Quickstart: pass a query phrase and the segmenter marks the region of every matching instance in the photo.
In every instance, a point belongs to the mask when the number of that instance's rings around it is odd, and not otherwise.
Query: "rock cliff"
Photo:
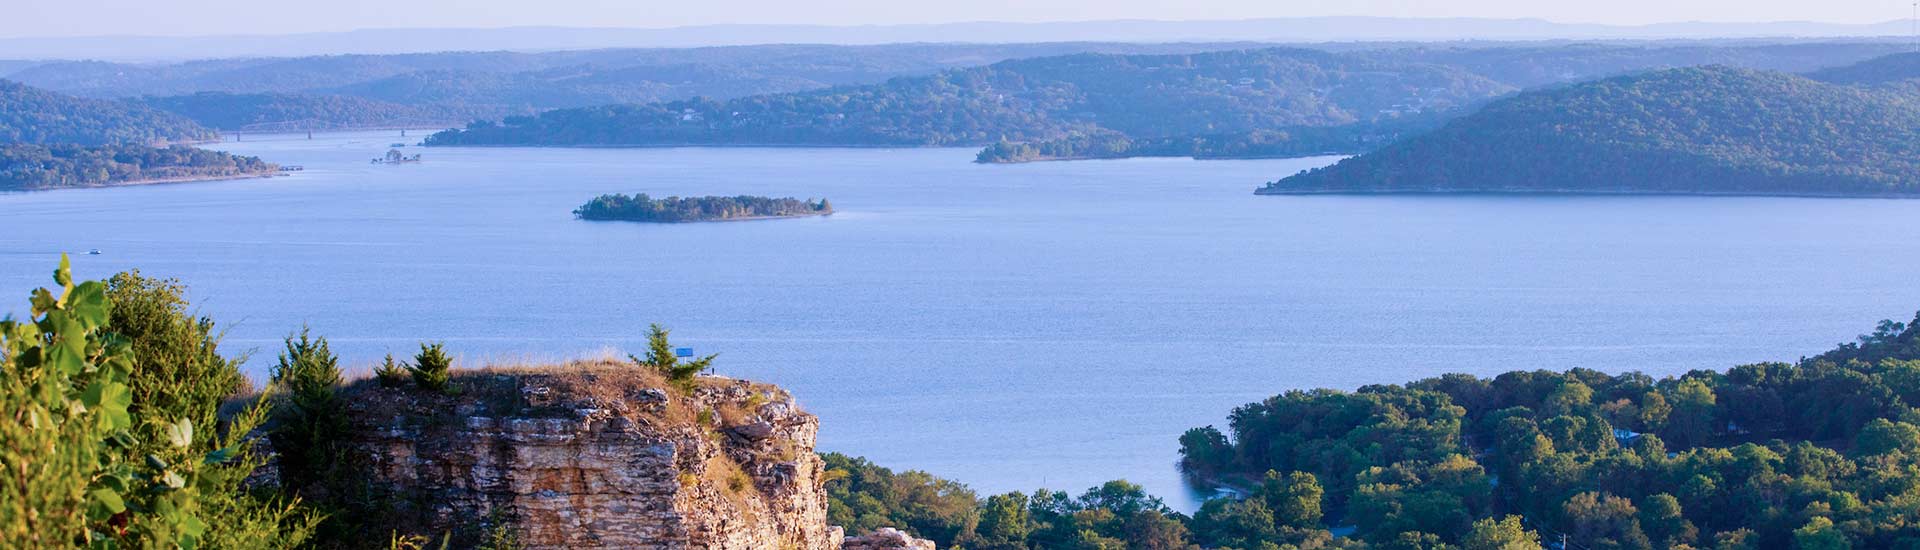
[[[373,380],[357,382],[344,390],[354,435],[350,457],[394,510],[389,520],[404,532],[472,534],[478,529],[505,527],[526,549],[599,548],[839,550],[841,531],[826,525],[827,497],[822,487],[823,464],[813,450],[819,422],[778,387],[707,376],[688,387],[674,387],[659,376],[627,363],[601,362],[543,368],[467,371],[456,376],[457,395],[381,387]]]

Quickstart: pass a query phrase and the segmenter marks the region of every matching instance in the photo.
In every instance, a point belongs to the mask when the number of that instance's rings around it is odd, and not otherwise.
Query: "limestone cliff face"
[[[455,379],[460,394],[451,396],[361,382],[345,391],[355,434],[353,459],[393,505],[392,523],[417,533],[473,532],[482,526],[505,525],[525,548],[634,548],[738,550],[838,550],[840,533],[826,525],[827,497],[822,487],[823,464],[813,451],[819,422],[776,387],[708,376],[691,389],[672,388],[657,377],[626,364],[601,363],[549,368],[469,372]]]

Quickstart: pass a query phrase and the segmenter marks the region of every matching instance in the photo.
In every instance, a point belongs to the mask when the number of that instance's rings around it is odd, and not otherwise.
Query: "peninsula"
[[[1505,99],[1435,130],[1322,169],[1305,172],[1265,185],[1258,194],[1511,192],[1542,193],[1753,195],[1860,197],[1920,197],[1920,137],[1911,130],[1920,126],[1920,105],[1910,92],[1836,84],[1785,73],[1714,66],[1658,71],[1527,93]]]

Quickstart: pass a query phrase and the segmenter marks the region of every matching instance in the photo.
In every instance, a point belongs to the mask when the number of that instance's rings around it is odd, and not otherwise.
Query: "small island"
[[[663,223],[677,223],[711,221],[733,221],[832,215],[834,209],[827,200],[743,196],[724,197],[718,196],[653,198],[644,193],[635,195],[615,194],[602,195],[573,210],[574,215],[580,219],[599,221],[606,220]]]

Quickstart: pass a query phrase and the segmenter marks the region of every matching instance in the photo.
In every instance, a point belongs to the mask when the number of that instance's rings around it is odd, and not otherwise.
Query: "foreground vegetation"
[[[897,472],[843,454],[824,454],[830,521],[859,534],[883,526],[901,527],[953,549],[1388,548],[1522,550],[1564,537],[1575,548],[1913,548],[1920,538],[1920,318],[1908,323],[1886,321],[1857,341],[1793,363],[1765,363],[1658,378],[1636,373],[1514,371],[1489,379],[1455,374],[1399,385],[1290,392],[1234,410],[1227,429],[1193,428],[1180,438],[1182,467],[1197,478],[1237,487],[1244,498],[1212,499],[1191,515],[1175,512],[1134,484],[1116,480],[1077,494],[1046,490],[985,496],[923,472]],[[409,361],[386,361],[373,379],[347,386],[326,340],[301,333],[286,339],[264,391],[255,391],[238,369],[242,360],[223,354],[214,321],[189,315],[179,283],[125,272],[106,281],[76,282],[63,261],[50,288],[33,293],[28,318],[0,322],[0,469],[0,547],[364,548],[374,538],[416,548],[449,539],[472,548],[512,548],[511,532],[478,517],[471,532],[407,534],[383,523],[400,504],[368,485],[346,453],[348,400],[473,394],[480,403],[516,403],[517,387],[494,388],[453,374],[453,360],[438,344],[425,344]],[[646,354],[629,358],[667,388],[686,393],[714,358],[681,361],[662,327],[654,326]],[[262,464],[249,434],[263,434],[279,452],[278,484],[248,480]],[[1329,526],[1352,526],[1353,536],[1335,537]]]
[[[1368,386],[1355,392],[1295,391],[1234,410],[1227,435],[1208,426],[1182,436],[1183,466],[1195,475],[1242,485],[1277,472],[1311,475],[1325,483],[1327,509],[1365,541],[1385,546],[1415,539],[1459,545],[1471,539],[1475,522],[1516,514],[1542,533],[1564,534],[1588,548],[1911,548],[1920,540],[1920,417],[1920,317],[1913,323],[1885,322],[1859,341],[1795,363],[1765,363],[1658,379],[1637,373],[1517,371],[1486,379],[1454,374],[1398,386]]]
[[[129,144],[96,146],[17,144],[0,144],[0,190],[42,189],[112,185],[116,184],[264,176],[276,173],[278,166],[254,157],[236,155],[184,146],[155,147]]]
[[[1539,192],[1768,194],[1831,196],[1920,196],[1920,140],[1920,100],[1900,92],[1829,84],[1789,74],[1717,67],[1661,71],[1520,94],[1430,132],[1367,154],[1268,184],[1261,193],[1376,192]]]
[[[752,196],[719,197],[715,196],[653,198],[644,193],[636,195],[612,194],[599,196],[573,211],[582,220],[611,220],[670,223],[708,221],[719,221],[826,215],[833,213],[832,205],[824,199],[818,201],[789,198],[778,199]]]
[[[34,293],[28,320],[0,320],[0,460],[7,482],[0,484],[0,548],[286,548],[309,541],[322,516],[295,498],[244,483],[261,462],[247,434],[265,423],[271,406],[264,398],[245,401],[236,415],[219,415],[221,402],[247,391],[236,361],[221,356],[213,322],[187,316],[178,285],[126,273],[107,281],[75,282],[63,257],[54,286]]]
[[[1117,480],[1076,495],[1047,490],[980,497],[963,485],[919,472],[894,472],[859,459],[828,453],[830,516],[853,532],[885,525],[903,527],[948,547],[975,549],[1142,548],[1359,548],[1505,550],[1538,549],[1565,536],[1570,548],[1611,549],[1913,548],[1920,540],[1920,352],[1920,321],[1882,323],[1874,332],[1826,353],[1794,363],[1765,363],[1659,379],[1636,373],[1515,371],[1490,379],[1454,374],[1403,385],[1290,392],[1234,410],[1227,433],[1212,427],[1194,428],[1181,437],[1182,467],[1197,479],[1236,487],[1244,497],[1212,499],[1191,516],[1173,512],[1132,484]],[[1335,538],[1329,526],[1350,526],[1353,536]]]

